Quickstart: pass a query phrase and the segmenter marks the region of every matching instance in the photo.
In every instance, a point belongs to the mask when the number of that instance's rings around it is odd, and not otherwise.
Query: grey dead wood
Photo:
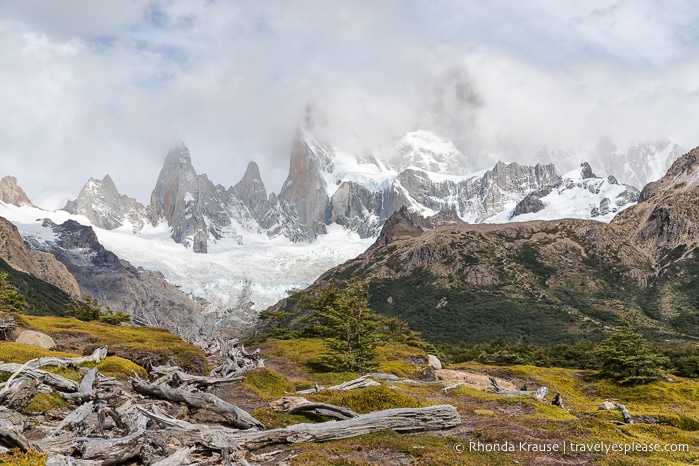
[[[13,410],[20,411],[30,404],[38,392],[38,386],[40,382],[34,379],[23,377],[14,382],[11,386],[5,388],[0,394],[0,399],[3,405]]]
[[[159,376],[154,384],[164,384],[174,388],[180,388],[192,386],[201,389],[211,387],[222,386],[240,382],[245,379],[244,375],[235,373],[223,377],[209,376],[198,376],[189,374],[183,371],[178,367],[159,366],[152,369],[149,374]]]
[[[353,437],[382,430],[394,430],[398,432],[411,432],[447,429],[459,425],[461,421],[456,408],[451,405],[439,405],[422,408],[398,408],[364,414],[351,419],[313,424],[302,423],[283,428],[260,431],[247,430],[243,431],[234,430],[219,426],[210,426],[188,423],[139,407],[149,417],[166,427],[159,434],[175,435],[185,445],[202,445],[213,450],[221,450],[225,448],[238,449],[257,449],[268,445],[304,442],[322,442]]]
[[[97,438],[79,437],[74,440],[77,445],[83,459],[101,461],[104,466],[121,464],[136,457],[140,456],[143,440],[146,430],[142,429],[124,437],[103,439]]]
[[[517,390],[506,390],[500,387],[496,379],[492,376],[488,376],[491,386],[496,390],[496,394],[510,397],[523,396],[529,396],[533,397],[542,401],[548,392],[548,387],[541,387],[535,391]]]
[[[97,461],[77,459],[70,456],[59,454],[53,454],[46,460],[45,466],[99,466],[103,463],[101,461]]]
[[[426,384],[424,385],[433,384],[438,384],[441,382],[435,381],[430,381],[418,380],[400,377],[393,374],[377,373],[366,373],[364,377],[391,382],[398,383],[421,384]]]
[[[69,430],[79,429],[85,418],[95,410],[94,401],[88,401],[78,407],[67,415],[58,425],[51,436],[59,436]]]
[[[166,458],[155,463],[151,466],[181,466],[187,463],[192,452],[195,450],[193,446],[188,448],[183,448],[178,450],[174,453]]]
[[[99,363],[107,356],[108,348],[107,346],[103,346],[96,349],[90,356],[80,357],[43,357],[37,359],[38,367],[51,366],[63,367],[70,366],[75,366],[87,362],[92,362]]]
[[[341,420],[354,418],[360,415],[347,408],[342,407],[330,404],[311,402],[304,398],[300,397],[284,397],[269,404],[273,410],[291,414],[295,414],[301,412],[312,412],[316,414],[331,417]]]
[[[14,424],[9,419],[0,419],[0,445],[11,449],[14,448],[18,448],[24,451],[29,451],[31,450],[41,452],[42,450],[35,444],[26,439],[22,432],[22,427]]]
[[[622,404],[617,402],[614,402],[615,406],[619,409],[623,417],[625,425],[626,424],[630,424],[634,423],[634,419],[633,418],[628,411],[628,410],[625,405]]]
[[[446,395],[448,391],[465,385],[465,382],[461,381],[443,388],[443,391]]]
[[[20,373],[24,376],[40,381],[45,384],[53,387],[60,391],[67,392],[76,392],[79,387],[78,383],[56,374],[50,373],[34,367],[30,364],[25,363],[24,365],[13,363],[0,363],[0,372],[8,372],[19,375]],[[6,384],[10,382],[9,379]]]
[[[162,385],[154,385],[140,380],[132,379],[132,386],[136,392],[145,395],[182,403],[195,408],[204,409],[214,412],[222,416],[228,422],[235,427],[243,429],[255,428],[260,429],[264,429],[264,425],[245,411],[225,401],[214,395],[203,392],[191,392]]]

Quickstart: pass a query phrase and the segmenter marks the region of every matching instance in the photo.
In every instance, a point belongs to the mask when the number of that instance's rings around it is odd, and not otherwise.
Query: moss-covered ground
[[[622,387],[601,379],[592,371],[526,366],[488,366],[476,363],[463,363],[449,369],[496,376],[533,389],[541,385],[549,388],[548,402],[539,402],[528,396],[508,397],[468,387],[459,387],[445,392],[440,384],[383,383],[379,386],[344,392],[326,391],[304,396],[310,400],[346,406],[360,413],[395,407],[416,407],[446,403],[456,406],[462,418],[461,426],[446,431],[400,434],[389,431],[320,444],[297,444],[288,449],[291,464],[305,465],[318,464],[356,465],[365,464],[470,464],[478,465],[549,464],[670,465],[699,463],[699,381],[671,376],[672,381],[661,381],[642,386]],[[265,399],[272,400],[281,395],[293,395],[292,390],[348,380],[360,374],[323,372],[323,341],[316,339],[270,340],[263,344],[263,354],[270,356],[268,367],[258,375],[251,374],[246,382]],[[403,346],[389,346],[381,349],[380,371],[405,376],[424,374],[424,365],[420,367],[421,350]],[[286,415],[262,407],[254,413],[270,427],[280,427],[300,422],[318,422],[326,420],[317,416]],[[597,410],[606,399],[625,404],[632,415],[650,423],[622,424],[621,412]],[[566,411],[554,406],[549,402],[557,392],[562,396]],[[539,452],[535,448],[553,448],[556,444],[559,451]],[[622,453],[613,449],[634,448],[639,451]],[[657,448],[661,451],[641,451]]]

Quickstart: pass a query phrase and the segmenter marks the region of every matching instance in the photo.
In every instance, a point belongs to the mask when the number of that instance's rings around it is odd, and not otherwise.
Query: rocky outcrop
[[[635,207],[624,212],[615,218],[614,223],[629,232],[630,237],[656,259],[660,260],[671,251],[681,247],[688,252],[699,244],[699,176],[699,148],[696,148],[675,161],[663,178],[645,186],[640,195],[640,201]]]
[[[134,232],[142,230],[147,218],[146,208],[133,198],[120,194],[111,177],[107,175],[101,181],[90,178],[81,190],[77,199],[72,201],[68,201],[63,210],[70,213],[87,217],[94,226],[109,230],[118,228],[128,223],[132,228]]]
[[[46,219],[42,225],[52,230],[57,238],[53,241],[33,244],[33,247],[39,248],[56,256],[76,278],[83,294],[89,294],[111,310],[130,314],[135,323],[166,328],[185,338],[210,337],[214,330],[218,316],[205,314],[206,302],[192,298],[167,282],[161,274],[138,269],[104,248],[99,242],[92,228],[70,220],[58,225]]]
[[[536,191],[525,196],[521,201],[517,203],[512,215],[515,216],[531,213],[539,212],[545,208],[545,204],[540,199],[551,193],[552,189],[548,187]]]
[[[206,175],[198,175],[192,165],[189,150],[183,144],[171,151],[167,156],[151,196],[150,211],[150,220],[155,225],[164,219],[172,229],[172,238],[176,242],[192,248],[194,252],[207,253],[209,234],[216,240],[225,237],[235,237],[236,233],[226,208],[226,192],[222,186],[213,184]]]
[[[23,206],[32,206],[31,202],[21,187],[18,186],[16,177],[10,176],[4,176],[0,181],[0,202],[2,202],[20,207]]]
[[[444,226],[460,225],[464,223],[458,216],[453,209],[440,212],[434,216],[426,218],[416,213],[412,213],[406,207],[402,207],[388,218],[384,224],[376,241],[369,249],[373,249],[378,247],[387,245],[400,240],[415,238],[421,235],[426,231]]]
[[[0,216],[0,258],[4,259],[14,269],[27,273],[55,286],[74,298],[80,297],[80,290],[76,280],[64,265],[51,254],[39,251],[30,250],[25,244],[15,225]]]
[[[289,174],[283,185],[278,197],[279,201],[285,201],[294,206],[300,223],[306,227],[308,231],[318,234],[325,233],[326,215],[326,209],[330,200],[327,191],[327,185],[323,174],[333,172],[332,150],[317,141],[309,134],[303,131],[298,131],[293,146],[291,156]]]

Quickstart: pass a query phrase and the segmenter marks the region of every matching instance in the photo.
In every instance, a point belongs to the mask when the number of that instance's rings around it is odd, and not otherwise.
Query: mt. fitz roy
[[[227,237],[243,244],[243,232],[285,237],[295,242],[308,241],[327,232],[328,225],[337,224],[366,238],[376,237],[386,219],[403,206],[424,215],[432,215],[443,210],[454,210],[461,220],[472,223],[507,220],[517,214],[514,207],[530,193],[550,191],[556,184],[562,184],[554,163],[531,166],[499,162],[490,169],[468,174],[473,164],[450,143],[426,131],[409,133],[394,144],[388,154],[365,153],[359,156],[350,156],[317,139],[307,131],[299,129],[292,147],[289,174],[278,195],[267,193],[256,163],[251,161],[242,179],[231,188],[213,184],[205,174],[197,174],[192,164],[189,150],[182,144],[168,153],[147,207],[119,192],[109,176],[101,180],[88,180],[75,201],[69,201],[64,208],[69,213],[86,216],[94,226],[109,230],[126,226],[138,233],[146,223],[168,225],[173,240],[199,253],[206,253],[212,243]],[[586,218],[595,216],[594,209],[608,211],[609,199],[589,199],[590,208],[579,214]],[[614,209],[621,210],[637,200],[638,191],[628,186],[628,194],[623,196],[625,202]]]

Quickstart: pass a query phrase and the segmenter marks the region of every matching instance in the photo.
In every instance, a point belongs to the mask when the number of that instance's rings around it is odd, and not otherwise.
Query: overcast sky
[[[607,0],[569,1],[366,0],[196,1],[0,0],[0,176],[14,175],[33,201],[46,208],[60,208],[68,195],[74,198],[87,178],[111,175],[120,191],[147,203],[167,150],[181,141],[189,147],[196,170],[227,187],[239,181],[249,160],[257,160],[268,190],[277,192],[287,172],[291,139],[310,102],[327,123],[326,136],[350,150],[383,142],[424,125],[462,141],[477,140],[486,146],[515,145],[527,156],[541,147],[576,148],[607,136],[620,146],[641,140],[669,138],[687,148],[699,145],[699,9],[694,1]]]

